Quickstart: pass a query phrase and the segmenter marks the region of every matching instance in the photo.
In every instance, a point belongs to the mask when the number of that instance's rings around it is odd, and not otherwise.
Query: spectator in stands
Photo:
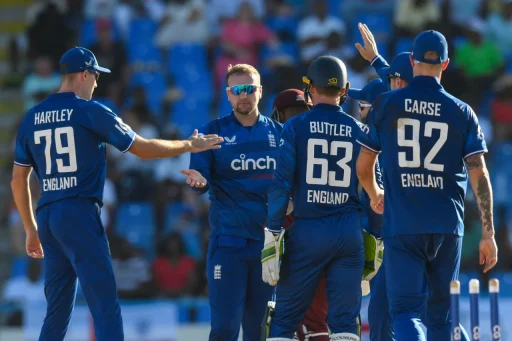
[[[143,160],[136,156],[130,153],[122,153],[115,149],[110,147],[110,155],[116,160],[116,164],[118,171],[122,172],[123,176],[119,178],[119,201],[140,201],[151,200],[153,196],[152,190],[153,186],[153,177],[154,167],[156,160]],[[138,135],[146,139],[151,139],[158,138],[159,134],[157,128],[152,122],[150,113],[145,111],[139,110],[143,107],[132,107],[122,112],[123,121],[133,129],[137,129]]]
[[[186,178],[180,172],[181,169],[187,169],[190,161],[190,154],[186,153],[172,158],[157,160],[154,169],[155,191],[154,195],[155,203],[155,210],[157,225],[157,235],[162,234],[166,228],[164,225],[165,216],[165,207],[172,202],[182,201],[182,195],[184,188],[188,187],[185,182]],[[163,133],[162,138],[167,139],[182,138],[179,130],[173,126],[169,126]]]
[[[396,36],[413,37],[420,32],[427,29],[435,29],[435,25],[441,20],[441,10],[438,2],[431,0],[401,0],[396,2],[395,12],[394,16],[395,32]]]
[[[204,12],[205,0],[168,0],[163,16],[159,23],[159,28],[155,38],[156,45],[163,50],[166,51],[173,45],[177,43],[205,43],[209,37],[209,27]]]
[[[189,284],[191,283],[193,273],[196,269],[196,262],[189,256],[185,254],[185,248],[183,240],[179,233],[174,232],[159,245],[158,255],[153,264],[153,269],[160,296],[167,297],[177,297],[184,296],[190,293],[191,288]]]
[[[57,91],[61,83],[60,75],[55,70],[52,60],[47,56],[38,56],[34,62],[33,72],[26,77],[23,84],[23,92],[25,99],[25,111],[38,104],[37,98],[44,96],[45,99],[50,94]]]
[[[113,267],[117,285],[118,294],[121,299],[138,299],[155,297],[155,287],[149,263],[145,258],[142,252],[129,243],[126,239],[119,237],[110,237],[109,242],[111,250]]]
[[[136,0],[118,0],[113,2],[115,6],[113,10],[112,15],[108,17],[113,19],[115,26],[118,30],[121,39],[127,42],[130,38],[130,26],[133,20],[138,18],[149,19],[155,22],[159,22],[164,14],[165,6],[161,0],[146,0],[142,1]]]
[[[99,64],[103,65],[107,68],[111,70],[110,74],[102,75],[102,84],[94,91],[94,98],[108,98],[114,102],[117,107],[121,104],[121,97],[128,82],[130,74],[127,55],[123,42],[114,40],[111,20],[105,19],[101,19],[96,21],[95,25],[97,34],[97,42],[88,47],[95,55]]]
[[[3,300],[18,302],[22,303],[27,302],[45,302],[44,289],[44,283],[42,273],[42,263],[40,259],[36,259],[30,258],[28,261],[26,276],[22,276],[9,278],[5,284],[3,291]]]
[[[385,16],[391,18],[393,14],[393,11],[398,1],[392,0],[343,0],[341,8],[341,16],[344,20],[349,29],[348,31],[357,30],[357,22],[358,16],[362,15],[373,14]]]
[[[28,39],[28,54],[30,59],[33,60],[39,56],[44,55],[49,56],[56,67],[61,56],[71,45],[72,31],[67,27],[65,16],[60,13],[56,5],[52,3],[47,3],[46,5],[37,16],[33,24],[29,26],[27,33]]]
[[[86,19],[107,19],[112,18],[115,11],[116,5],[116,1],[106,0],[86,0],[84,8],[84,15]]]
[[[31,25],[36,19],[41,12],[45,9],[47,4],[50,3],[54,4],[59,12],[62,14],[66,14],[68,7],[67,0],[37,0],[32,2],[32,3],[29,7],[26,12],[26,22]]]
[[[324,52],[327,47],[327,41],[331,33],[335,32],[341,35],[344,35],[346,29],[345,24],[340,18],[328,14],[328,5],[326,0],[313,0],[309,2],[309,12],[310,14],[300,21],[297,34],[297,38],[301,48],[300,52],[301,56],[301,60],[306,68],[309,62]]]
[[[502,7],[501,12],[495,12],[489,15],[487,22],[487,36],[490,41],[496,44],[506,58],[512,57],[512,34],[509,33],[512,32],[512,0],[502,0]]]
[[[258,52],[258,46],[262,44],[268,44],[276,48],[278,42],[274,34],[259,20],[255,17],[252,5],[248,2],[243,2],[240,7],[237,16],[233,19],[228,20],[223,24],[219,39],[222,49],[221,55],[217,60],[215,64],[216,76],[216,84],[218,88],[223,84],[226,70],[229,64],[235,65],[241,63],[246,63],[257,67],[259,63]]]
[[[508,141],[512,140],[512,75],[506,75],[501,78],[494,84],[493,89],[495,96],[491,103],[491,118],[493,123],[494,133],[494,139],[497,141]]]
[[[207,262],[206,260],[208,247],[209,243],[209,236],[210,232],[209,229],[205,229],[201,234],[201,240],[203,252],[203,256],[201,260],[196,267],[196,271],[192,274],[190,283],[192,290],[192,296],[208,296],[208,292],[207,271],[206,273],[207,265],[206,267]]]
[[[207,7],[207,16],[212,33],[216,34],[220,33],[220,30],[225,22],[236,17],[243,3],[250,4],[253,10],[254,17],[258,19],[263,19],[265,14],[265,0],[209,0]]]
[[[485,28],[485,23],[475,18],[467,24],[466,33],[468,40],[458,47],[455,52],[454,61],[457,67],[461,68],[466,79],[467,90],[464,99],[473,107],[478,107],[485,92],[481,89],[489,89],[494,81],[504,68],[504,62],[503,57],[496,44],[484,38],[483,35]]]
[[[481,20],[479,17],[483,11],[486,1],[480,0],[450,0],[448,1],[443,1],[443,5],[446,6],[448,17],[449,22],[453,25],[460,27],[464,27],[474,19]]]

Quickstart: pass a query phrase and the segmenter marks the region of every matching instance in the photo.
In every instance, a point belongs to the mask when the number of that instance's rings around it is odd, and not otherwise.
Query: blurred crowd
[[[442,83],[449,92],[471,104],[478,116],[490,148],[488,159],[495,188],[496,207],[496,227],[500,251],[498,270],[512,270],[512,225],[508,186],[512,185],[512,166],[507,158],[512,152],[512,65],[512,0],[198,0],[47,0],[34,3],[27,14],[28,28],[25,37],[13,39],[10,45],[11,71],[19,70],[19,55],[29,62],[21,88],[27,109],[59,88],[58,61],[63,52],[75,45],[87,47],[94,52],[100,64],[112,70],[111,74],[101,76],[93,98],[110,107],[141,136],[148,138],[180,139],[211,119],[228,114],[231,110],[225,94],[224,75],[229,64],[248,63],[258,68],[263,76],[264,96],[260,105],[261,114],[270,115],[273,97],[286,88],[302,88],[301,78],[311,59],[323,54],[334,54],[346,63],[351,87],[360,88],[377,75],[369,63],[359,56],[353,44],[361,41],[356,23],[366,23],[376,38],[380,54],[390,61],[395,54],[409,50],[415,34],[426,29],[436,29],[446,35],[450,45],[450,67],[443,75]],[[179,171],[188,168],[189,155],[154,161],[143,161],[129,153],[123,154],[111,148],[108,157],[108,178],[106,183],[102,219],[108,234],[121,298],[136,298],[201,296],[206,295],[205,256],[209,233],[207,195],[199,196],[189,189]],[[40,263],[25,258],[23,226],[13,204],[7,220],[10,231],[13,266],[11,277],[4,287],[4,299],[23,300],[43,294]],[[478,271],[478,245],[480,238],[480,219],[474,200],[469,193],[462,261],[462,271]],[[343,107],[352,115],[358,115],[355,103],[349,100]],[[37,202],[39,189],[33,180],[33,200]]]

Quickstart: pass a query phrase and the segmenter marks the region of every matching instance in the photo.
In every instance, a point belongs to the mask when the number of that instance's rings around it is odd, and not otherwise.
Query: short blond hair
[[[261,79],[260,74],[257,70],[256,68],[251,65],[247,64],[238,64],[234,65],[234,66],[230,64],[227,69],[227,72],[225,80],[226,80],[226,84],[228,83],[228,79],[233,75],[238,74],[244,74],[252,76],[256,76],[259,79]]]

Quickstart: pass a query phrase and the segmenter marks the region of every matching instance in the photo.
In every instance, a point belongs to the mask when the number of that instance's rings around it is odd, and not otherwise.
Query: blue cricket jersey
[[[280,142],[280,153],[275,176],[269,196],[269,217],[268,228],[273,231],[279,231],[283,225],[291,191],[293,189],[294,212],[292,216],[296,219],[314,219],[341,213],[355,209],[361,210],[362,206],[358,194],[358,181],[355,169],[356,161],[360,148],[355,139],[361,134],[364,125],[343,112],[340,106],[324,104],[317,104],[309,111],[290,119],[285,123]]]
[[[385,192],[384,225],[382,234],[384,237],[408,234],[443,233],[463,235],[464,200],[467,188],[467,172],[464,162],[465,157],[478,153],[487,152],[485,140],[477,118],[470,106],[447,93],[436,77],[416,76],[407,87],[381,95],[374,103],[368,117],[369,134],[361,136],[358,140],[362,145],[376,152],[382,152],[383,179]]]
[[[78,98],[74,93],[57,93],[52,95],[28,111],[20,124],[16,139],[16,145],[14,163],[21,166],[33,167],[38,179],[41,189],[41,197],[38,203],[38,209],[46,204],[71,197],[90,198],[102,205],[103,191],[106,174],[106,142],[125,153],[131,146],[136,136],[132,129],[128,126],[108,108],[94,101],[89,101]]]
[[[392,90],[391,89],[389,81],[389,65],[385,59],[382,56],[378,55],[371,61],[371,64],[383,82],[386,86],[388,90]]]
[[[195,190],[201,193],[209,191],[209,197],[211,202],[209,216],[211,230],[211,236],[226,235],[258,240],[264,240],[263,229],[267,216],[268,189],[271,184],[277,161],[279,140],[282,128],[282,124],[260,114],[257,123],[251,127],[243,127],[233,113],[213,121],[202,127],[199,131],[205,134],[217,134],[225,138],[221,149],[207,151],[191,155],[190,168],[199,171],[207,180],[207,187]]]

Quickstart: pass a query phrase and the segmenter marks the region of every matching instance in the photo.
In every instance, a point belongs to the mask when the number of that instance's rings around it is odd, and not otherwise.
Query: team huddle
[[[188,184],[199,194],[209,193],[211,231],[207,257],[208,290],[211,309],[210,341],[237,341],[242,326],[244,341],[331,340],[361,340],[361,298],[371,293],[368,314],[371,341],[427,340],[420,323],[426,327],[428,340],[450,341],[450,281],[458,279],[463,233],[464,199],[469,181],[477,199],[482,221],[480,260],[486,273],[498,262],[492,212],[492,191],[483,155],[488,151],[477,117],[470,106],[444,91],[440,79],[449,62],[447,42],[440,32],[429,30],[417,35],[411,51],[398,54],[389,65],[379,54],[372,34],[366,25],[358,24],[364,44],[355,44],[362,57],[370,62],[380,78],[373,79],[362,89],[350,89],[350,77],[343,62],[335,56],[321,56],[312,61],[303,79],[304,89],[287,89],[276,97],[270,118],[259,113],[257,107],[263,92],[258,71],[247,63],[228,67],[226,94],[234,110],[230,114],[204,125],[186,141],[144,140],[109,109],[91,100],[100,72],[111,72],[99,66],[92,52],[78,46],[65,53],[60,61],[63,84],[58,92],[30,110],[19,127],[11,187],[27,233],[27,254],[45,260],[45,292],[49,306],[39,340],[64,340],[74,304],[77,278],[79,279],[93,317],[97,341],[124,341],[122,321],[107,239],[99,218],[106,172],[105,143],[145,159],[169,157],[191,151],[190,169],[182,170]],[[28,177],[33,168],[44,189],[34,217],[28,189]],[[360,121],[345,113],[341,107],[349,97],[359,102]]]

